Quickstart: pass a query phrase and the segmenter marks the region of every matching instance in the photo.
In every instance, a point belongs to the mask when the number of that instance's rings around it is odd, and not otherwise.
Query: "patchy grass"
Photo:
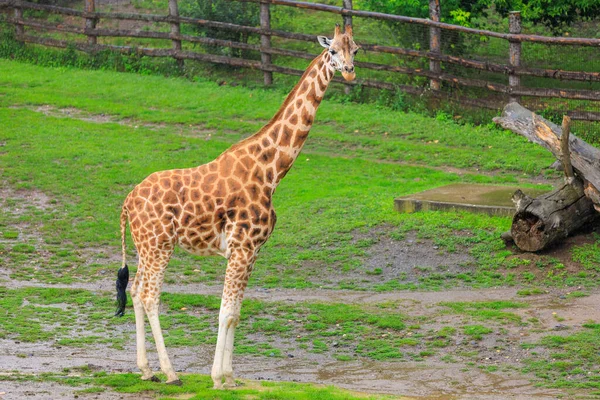
[[[551,335],[543,337],[540,341],[530,344],[550,350],[546,357],[530,358],[524,361],[526,365],[522,371],[529,373],[534,373],[546,386],[561,388],[587,388],[600,389],[600,343],[600,324],[591,321],[582,325],[584,330],[568,335]]]
[[[528,307],[527,303],[508,301],[493,301],[489,302],[444,302],[439,304],[450,309],[446,312],[467,315],[475,319],[480,320],[520,323],[521,321],[521,317],[513,313],[503,311],[507,309],[523,308]]]
[[[402,399],[403,397],[384,395],[370,395],[337,388],[330,386],[325,386],[302,383],[297,383],[262,381],[237,380],[239,387],[225,391],[212,389],[213,383],[210,376],[194,374],[180,375],[183,386],[166,385],[149,381],[141,381],[138,374],[116,374],[96,373],[92,374],[88,372],[74,376],[67,376],[60,374],[27,375],[21,374],[10,376],[3,375],[0,380],[14,380],[23,382],[40,381],[50,381],[77,387],[93,385],[85,389],[77,390],[77,394],[93,394],[102,393],[108,389],[121,393],[141,393],[163,399],[178,399],[203,400],[207,399],[220,400],[246,400],[251,399],[262,400],[310,400],[314,399],[333,400],[371,400]]]

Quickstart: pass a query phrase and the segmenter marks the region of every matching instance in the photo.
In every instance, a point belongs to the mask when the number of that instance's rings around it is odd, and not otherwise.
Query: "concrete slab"
[[[512,186],[499,186],[468,184],[452,184],[395,199],[395,209],[400,212],[409,213],[424,210],[456,211],[460,210],[497,216],[506,216],[513,217],[515,209],[511,199],[513,194],[520,187]],[[520,189],[531,197],[537,197],[549,191],[544,189]]]

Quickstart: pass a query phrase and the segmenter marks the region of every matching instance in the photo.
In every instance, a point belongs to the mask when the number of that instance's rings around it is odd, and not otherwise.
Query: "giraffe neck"
[[[335,73],[335,69],[330,64],[330,53],[326,50],[314,59],[270,122],[254,135],[230,149],[235,150],[243,148],[253,155],[257,165],[265,170],[264,183],[275,188],[289,170],[301,151],[312,125],[317,110],[323,98],[325,92]]]

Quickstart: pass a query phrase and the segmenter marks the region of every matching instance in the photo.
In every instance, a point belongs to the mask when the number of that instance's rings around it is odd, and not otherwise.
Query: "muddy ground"
[[[280,358],[268,358],[257,356],[236,356],[234,365],[237,377],[242,379],[311,382],[337,386],[368,393],[384,393],[418,399],[546,399],[569,398],[573,393],[567,394],[558,390],[536,387],[531,377],[516,371],[498,371],[491,373],[477,367],[465,368],[464,362],[446,363],[434,358],[421,362],[381,362],[366,360],[360,361],[338,362],[327,354],[316,354],[298,349],[291,356]],[[525,300],[531,306],[515,312],[525,318],[536,318],[541,322],[535,327],[515,327],[509,332],[510,344],[504,345],[501,354],[496,349],[496,341],[501,339],[493,334],[476,343],[455,343],[451,353],[477,346],[479,353],[477,365],[517,365],[528,353],[518,344],[524,336],[529,342],[563,326],[576,327],[589,320],[600,320],[600,289],[583,298],[567,298],[565,290],[555,290],[544,294],[529,297]],[[15,371],[29,374],[64,371],[68,367],[76,375],[77,367],[86,366],[93,371],[120,372],[137,372],[135,365],[135,326],[130,324],[131,339],[121,352],[103,345],[82,348],[58,347],[50,343],[21,343],[5,339],[0,341],[0,373],[5,374]],[[464,290],[429,292],[376,293],[326,290],[268,290],[250,287],[246,298],[288,302],[306,301],[355,303],[401,301],[407,313],[414,315],[430,315],[437,312],[440,301],[460,301],[523,300],[514,289]],[[82,387],[74,388],[53,383],[21,383],[0,381],[0,399],[34,398],[39,399],[64,399],[77,397],[81,399],[137,399],[142,397],[105,392],[98,394],[75,393]],[[182,373],[210,374],[212,346],[170,348],[172,362]],[[195,285],[165,286],[167,292],[219,294],[219,286]],[[110,279],[92,284],[63,285],[69,288],[77,287],[100,291],[112,291],[113,283]],[[460,327],[461,317],[447,316],[442,323]],[[150,351],[150,365],[158,366],[157,353]],[[32,285],[13,281],[5,282],[6,286],[19,287]],[[558,324],[554,316],[557,310],[564,319]]]

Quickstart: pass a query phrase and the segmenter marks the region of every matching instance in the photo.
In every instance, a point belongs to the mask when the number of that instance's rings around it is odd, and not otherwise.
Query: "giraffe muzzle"
[[[354,68],[345,68],[342,72],[342,74],[343,78],[347,81],[352,81],[355,79],[355,75]]]

